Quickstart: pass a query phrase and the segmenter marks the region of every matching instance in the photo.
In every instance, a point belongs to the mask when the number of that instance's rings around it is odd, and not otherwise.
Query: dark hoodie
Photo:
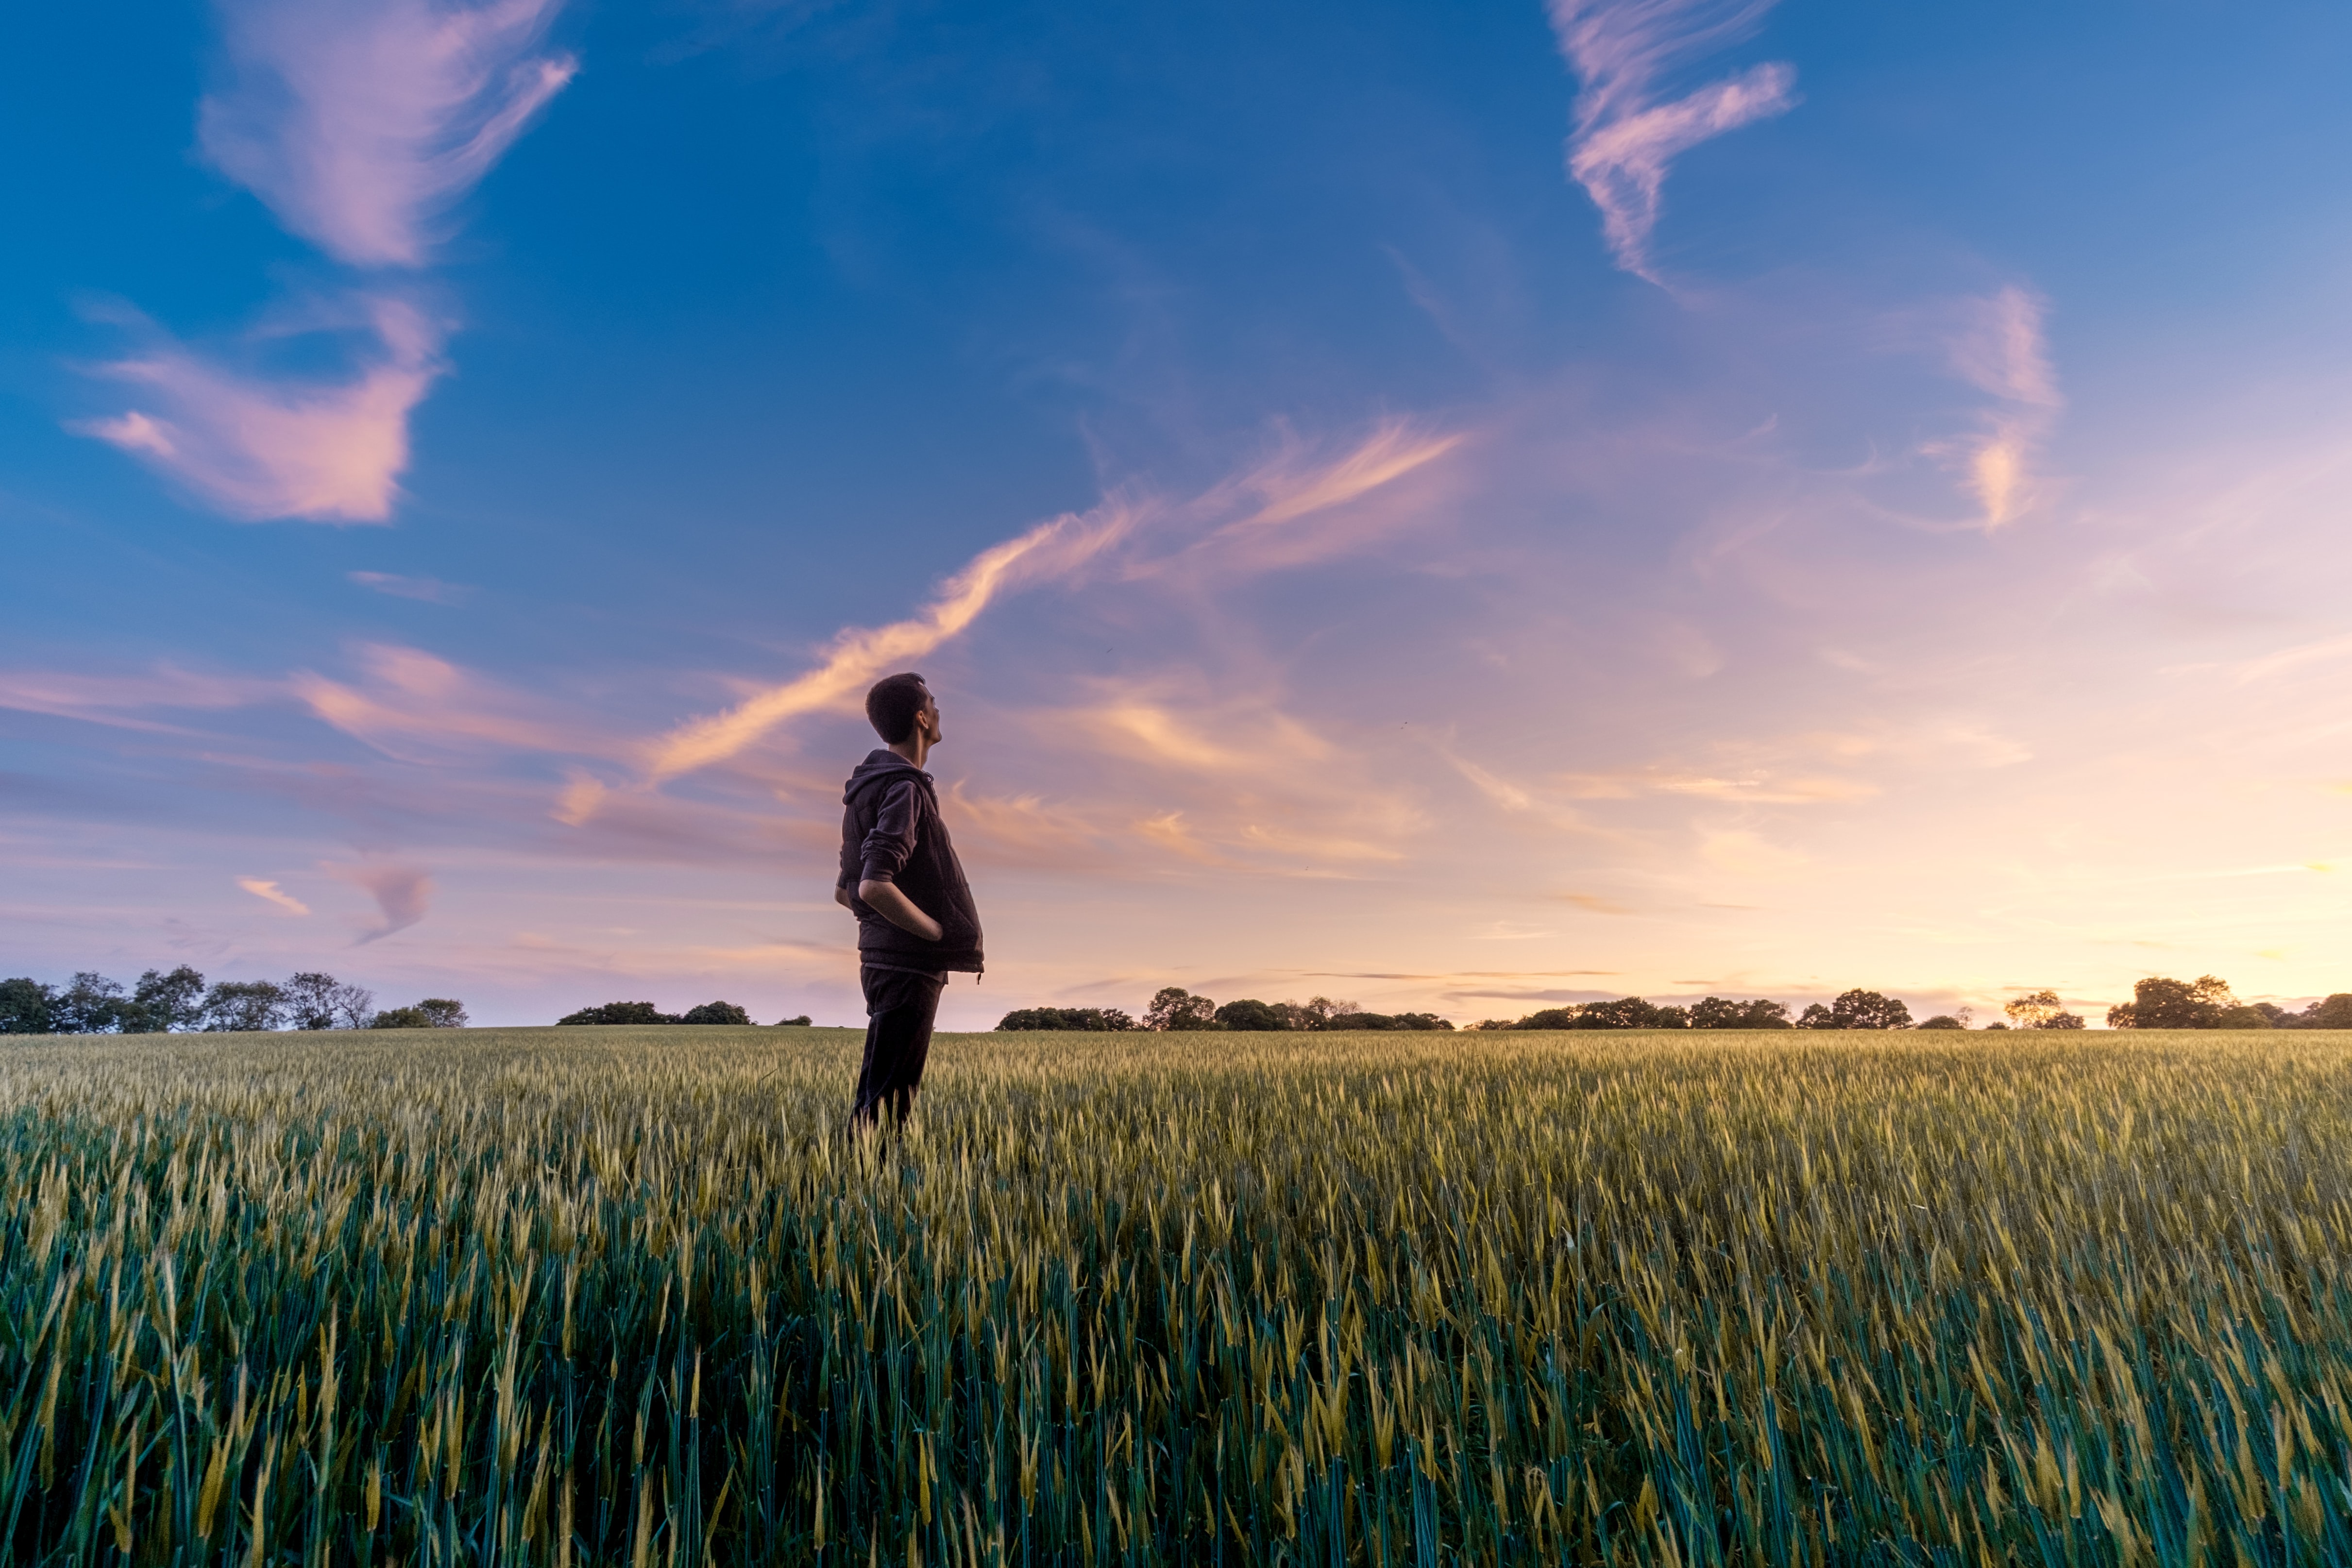
[[[859,923],[858,952],[866,963],[926,971],[982,971],[984,966],[981,928],[972,897],[941,817],[932,778],[888,749],[876,749],[856,769],[846,784],[838,885],[847,892]],[[911,902],[942,926],[941,940],[930,943],[895,925],[856,896],[861,881],[894,882]]]

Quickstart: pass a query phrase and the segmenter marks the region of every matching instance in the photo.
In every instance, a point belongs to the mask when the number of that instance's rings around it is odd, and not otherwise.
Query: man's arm
[[[896,885],[895,878],[913,853],[919,828],[922,799],[912,781],[903,779],[889,786],[877,810],[875,826],[864,840],[857,898],[898,927],[931,943],[941,939],[943,933],[938,923],[922,911]]]
[[[924,913],[892,881],[866,880],[860,883],[856,896],[893,925],[926,941],[936,942],[941,939],[943,932],[938,922]]]

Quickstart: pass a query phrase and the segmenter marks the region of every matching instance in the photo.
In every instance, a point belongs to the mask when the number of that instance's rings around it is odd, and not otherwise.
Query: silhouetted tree
[[[202,1025],[207,1032],[273,1030],[280,1027],[285,1016],[285,998],[279,987],[269,981],[224,982],[214,985],[205,998]]]
[[[1147,1029],[1169,1031],[1197,1031],[1221,1028],[1215,1019],[1215,1004],[1208,998],[1192,995],[1180,988],[1171,987],[1163,988],[1155,995],[1146,1012],[1144,1021]]]
[[[469,1018],[462,1002],[455,998],[428,998],[421,1000],[416,1006],[431,1021],[431,1027],[442,1029],[457,1029],[466,1027]]]
[[[1789,1029],[1787,1007],[1767,998],[1744,1002],[1709,996],[1689,1009],[1690,1028],[1728,1030]]]
[[[1225,1003],[1216,1009],[1213,1017],[1228,1030],[1247,1031],[1286,1031],[1291,1028],[1289,1019],[1274,1007],[1261,1000],[1244,998]]]
[[[1538,1010],[1506,1027],[1517,1030],[1562,1030],[1575,1028],[1580,1009],[1575,1005]]]
[[[55,993],[51,986],[26,977],[17,977],[0,981],[0,1034],[46,1034],[54,1032]]]
[[[777,1027],[806,1027],[812,1025],[812,1017],[806,1013],[780,1019]]]
[[[383,1009],[373,1016],[370,1027],[375,1030],[425,1029],[434,1027],[431,1020],[420,1007],[405,1006]]]
[[[557,1026],[591,1025],[608,1025],[613,1026],[669,1024],[679,1022],[678,1017],[663,1013],[648,1001],[620,1001],[581,1009],[558,1019]]]
[[[2210,1029],[2222,1027],[2221,1017],[2226,1010],[2238,1005],[2226,981],[2208,974],[2192,983],[2162,977],[2149,977],[2135,983],[2135,1000],[2110,1008],[2106,1016],[2110,1027],[2125,1029]]]
[[[712,1001],[691,1009],[678,1020],[686,1024],[707,1025],[750,1025],[751,1021],[747,1010],[738,1005],[723,1001]]]
[[[327,1030],[336,1027],[335,997],[340,983],[330,974],[313,971],[295,973],[280,988],[289,1026],[298,1030]]]
[[[1857,988],[1846,991],[1835,998],[1829,1010],[1833,1022],[1831,1027],[1850,1030],[1886,1030],[1911,1028],[1912,1020],[1906,1004],[1875,992]]]
[[[55,1032],[82,1034],[116,1032],[121,1029],[130,1001],[121,984],[95,972],[85,971],[75,974],[71,984],[56,997],[52,1011]]]
[[[199,1029],[203,1020],[205,983],[204,976],[188,965],[180,965],[167,974],[150,969],[142,973],[134,988],[130,1006],[125,1011],[123,1026],[126,1032],[163,1032]]]
[[[1000,1031],[1013,1032],[1055,1031],[1117,1032],[1132,1031],[1139,1027],[1129,1015],[1118,1009],[1066,1009],[1044,1008],[1014,1010],[1005,1015],[995,1028]]]
[[[1939,1013],[1918,1022],[1916,1027],[1922,1030],[1962,1030],[1967,1027],[1961,1019],[1952,1015]]]

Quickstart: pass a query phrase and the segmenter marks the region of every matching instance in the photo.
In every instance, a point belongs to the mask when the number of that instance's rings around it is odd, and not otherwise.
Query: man
[[[934,781],[921,766],[943,737],[939,708],[920,674],[899,674],[881,679],[866,695],[866,716],[887,747],[872,751],[847,780],[836,900],[858,917],[862,981],[869,1021],[852,1124],[871,1127],[887,1109],[894,1124],[905,1121],[920,1085],[940,990],[953,971],[982,971],[982,933],[969,887],[939,810]]]

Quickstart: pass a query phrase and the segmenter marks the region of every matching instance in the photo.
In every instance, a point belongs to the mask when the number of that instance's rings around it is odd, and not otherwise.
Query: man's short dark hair
[[[912,673],[888,675],[871,687],[866,698],[866,710],[870,723],[887,745],[898,745],[913,736],[918,716],[930,695],[923,677]]]

